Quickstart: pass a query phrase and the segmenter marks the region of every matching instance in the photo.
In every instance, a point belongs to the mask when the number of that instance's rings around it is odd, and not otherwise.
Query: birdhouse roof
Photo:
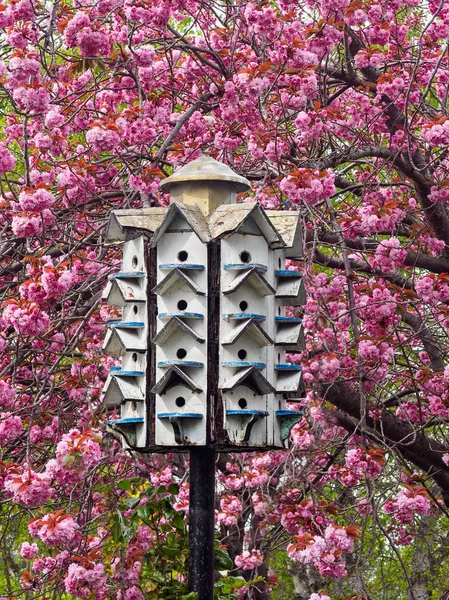
[[[300,215],[299,211],[285,211],[267,210],[266,213],[271,222],[282,238],[286,246],[285,251],[287,257],[295,259],[303,257],[303,252],[302,237],[300,223]]]
[[[212,214],[209,219],[209,228],[213,239],[230,236],[238,231],[248,219],[253,219],[255,223],[265,238],[270,247],[275,248],[281,248],[285,246],[281,236],[272,223],[263,208],[257,203],[243,203],[241,204],[227,204],[219,206]]]
[[[160,186],[164,192],[168,192],[173,185],[185,182],[197,181],[218,181],[232,184],[237,194],[251,189],[251,185],[247,179],[237,174],[228,166],[208,156],[201,156],[201,157],[188,163],[171,176],[161,181]]]
[[[119,241],[125,241],[143,233],[151,235],[156,231],[163,221],[167,213],[168,209],[163,207],[152,207],[144,209],[124,209],[112,211],[109,220],[106,232],[106,241],[109,243],[115,243]]]
[[[154,230],[154,234],[151,240],[151,247],[155,247],[167,229],[169,228],[170,224],[178,215],[184,218],[187,223],[202,242],[208,242],[210,239],[209,227],[206,219],[199,207],[195,205],[186,205],[179,202],[171,203],[166,212],[164,218],[160,223],[158,228]]]

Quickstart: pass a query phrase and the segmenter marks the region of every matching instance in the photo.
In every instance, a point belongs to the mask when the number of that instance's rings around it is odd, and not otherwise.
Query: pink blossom
[[[55,198],[51,193],[44,189],[39,189],[33,192],[22,192],[19,196],[19,204],[22,210],[26,211],[39,212],[43,210],[51,207],[54,202]]]
[[[228,526],[236,525],[242,509],[242,504],[239,498],[232,495],[228,495],[220,500],[220,506],[221,512],[219,512],[217,518],[218,522]]]
[[[43,504],[54,494],[54,489],[50,486],[51,481],[49,477],[46,473],[38,473],[31,470],[26,464],[21,467],[10,469],[4,483],[5,490],[9,492],[15,502],[29,506],[35,506]]]
[[[263,562],[263,557],[260,550],[254,549],[250,551],[245,551],[235,557],[235,565],[243,570],[252,570],[260,566]]]
[[[77,598],[88,598],[93,594],[97,600],[104,600],[108,595],[108,588],[106,584],[107,577],[105,572],[104,565],[100,563],[90,563],[85,568],[80,564],[73,563],[68,567],[67,575],[64,580],[65,588],[66,592]]]
[[[4,446],[11,441],[20,435],[23,431],[22,422],[19,416],[14,416],[9,413],[0,413],[0,446]]]
[[[116,131],[109,129],[104,129],[100,127],[94,127],[86,133],[86,140],[88,143],[93,145],[95,149],[99,152],[110,151],[114,151],[120,143],[120,137]]]
[[[16,391],[7,381],[0,379],[0,405],[6,408],[10,408],[13,404],[14,399],[16,395]]]
[[[32,559],[37,555],[38,551],[38,547],[36,543],[34,543],[30,544],[29,542],[25,541],[19,547],[19,552],[22,557],[23,558],[28,560]]]
[[[22,303],[19,306],[15,304],[9,304],[5,309],[2,316],[2,320],[4,324],[13,326],[17,333],[25,335],[38,336],[48,329],[50,322],[48,314],[40,309],[35,303]]]
[[[386,502],[383,509],[386,513],[394,516],[400,524],[407,524],[413,521],[415,513],[419,515],[427,515],[430,513],[431,507],[430,501],[424,488],[408,488],[405,490],[401,490],[396,497]]]
[[[15,166],[16,162],[15,158],[8,149],[6,145],[0,142],[0,174],[3,174],[13,170]]]
[[[44,229],[50,229],[54,227],[56,219],[53,213],[48,209],[44,209],[41,214],[35,215],[31,214],[27,215],[23,214],[19,216],[15,215],[12,220],[12,230],[17,237],[24,237],[26,238],[41,235]]]
[[[42,518],[33,519],[28,525],[29,532],[34,537],[38,537],[45,543],[50,546],[65,545],[70,544],[74,539],[79,526],[69,515],[64,514],[59,511],[58,513],[48,513]]]

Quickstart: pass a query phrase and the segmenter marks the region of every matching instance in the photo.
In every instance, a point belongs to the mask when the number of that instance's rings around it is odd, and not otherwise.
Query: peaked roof
[[[179,385],[188,387],[193,392],[199,392],[203,390],[194,380],[183,372],[178,366],[175,365],[170,367],[167,371],[154,386],[151,391],[156,394],[161,395],[167,392],[171,388]]]
[[[273,225],[280,234],[286,246],[285,251],[287,258],[301,258],[303,255],[302,235],[300,223],[300,215],[299,211],[285,211],[267,210],[265,212]]]
[[[231,391],[241,384],[252,389],[255,393],[263,395],[271,393],[275,391],[273,387],[261,373],[257,367],[252,366],[246,369],[239,371],[223,385],[220,387],[224,391]]]
[[[227,295],[235,292],[247,283],[251,285],[256,292],[263,296],[271,295],[275,293],[274,289],[263,276],[256,267],[245,271],[235,277],[223,290],[223,294]]]
[[[294,306],[306,304],[307,301],[304,283],[302,276],[297,278],[284,278],[279,281],[276,288],[276,298],[288,300],[287,304]]]
[[[207,221],[200,208],[196,205],[186,205],[179,202],[175,202],[170,204],[163,220],[155,231],[150,243],[151,247],[155,247],[175,217],[179,215],[185,219],[202,242],[208,242],[210,239],[209,227]]]
[[[145,291],[136,280],[113,278],[108,283],[103,293],[103,299],[106,300],[109,305],[118,306],[123,306],[128,301],[132,301],[137,302],[146,300]]]
[[[198,286],[185,272],[178,268],[173,268],[169,273],[160,283],[153,288],[152,293],[159,295],[163,295],[171,288],[174,283],[178,281],[186,286],[197,295],[203,295],[206,293],[198,287]]]
[[[161,224],[167,212],[168,208],[158,207],[153,207],[144,209],[124,209],[112,211],[109,220],[106,232],[106,243],[115,243],[119,241],[124,241],[144,232],[148,235],[152,235]]]
[[[287,346],[291,350],[303,350],[305,346],[304,337],[304,332],[302,323],[292,323],[286,325],[278,326],[278,328],[275,339],[275,345],[280,346]]]
[[[267,216],[263,208],[257,203],[243,203],[241,204],[230,204],[220,205],[212,214],[209,218],[209,228],[213,239],[230,235],[237,232],[244,224],[248,219],[252,218],[271,248],[281,248],[285,246],[284,241]]]
[[[106,383],[104,389],[104,403],[109,406],[117,406],[126,401],[143,401],[144,397],[142,391],[135,382],[126,381],[124,378],[111,376]]]
[[[305,392],[305,390],[303,378],[302,371],[288,371],[278,376],[276,387],[276,393],[293,394],[296,396],[302,396]]]
[[[273,340],[271,338],[256,320],[250,319],[245,321],[237,327],[233,328],[231,332],[222,343],[222,346],[231,345],[238,341],[247,332],[253,340],[261,347],[273,344]]]
[[[205,341],[195,330],[190,327],[177,316],[173,316],[156,335],[152,340],[152,343],[159,345],[163,344],[177,331],[188,334],[196,341],[203,343]]]
[[[117,356],[123,356],[127,350],[132,350],[141,351],[146,350],[146,344],[144,339],[142,339],[137,330],[127,329],[112,328],[107,331],[102,348],[104,352]]]

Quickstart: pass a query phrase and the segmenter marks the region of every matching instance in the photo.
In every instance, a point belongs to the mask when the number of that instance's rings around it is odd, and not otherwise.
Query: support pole
[[[190,489],[189,512],[189,592],[198,592],[198,600],[213,600],[214,592],[214,532],[215,510],[215,463],[216,453],[215,449],[206,447],[191,447],[190,452]]]

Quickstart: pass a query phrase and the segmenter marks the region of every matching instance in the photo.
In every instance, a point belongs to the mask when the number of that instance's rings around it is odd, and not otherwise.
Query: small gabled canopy
[[[203,243],[210,241],[210,235],[207,221],[200,208],[196,205],[186,205],[179,202],[173,202],[168,208],[164,219],[156,231],[155,231],[150,243],[150,247],[156,247],[161,238],[175,218],[179,216],[185,220],[187,224]]]
[[[279,374],[277,379],[276,386],[276,393],[281,393],[289,395],[293,395],[296,397],[302,397],[305,393],[305,389],[302,372],[301,370],[299,371],[286,371]]]
[[[274,289],[260,273],[257,268],[253,268],[240,273],[237,277],[223,289],[223,295],[231,294],[239,290],[244,285],[248,284],[258,293],[263,296],[271,295],[275,293]]]
[[[125,209],[112,211],[109,220],[106,232],[106,243],[114,243],[127,240],[140,235],[145,234],[151,236],[160,226],[164,219],[167,212],[167,208],[159,207],[153,207],[144,209]]]
[[[260,347],[269,346],[273,344],[273,340],[271,338],[256,320],[251,319],[244,322],[238,326],[232,329],[231,333],[226,337],[222,344],[224,346],[231,345],[237,342],[246,332],[250,338]]]
[[[267,210],[266,213],[272,224],[280,234],[286,246],[285,251],[286,258],[299,259],[303,257],[303,248],[302,235],[300,223],[300,216],[299,211],[283,211]]]
[[[275,391],[273,387],[261,373],[257,367],[251,367],[240,371],[231,378],[223,385],[221,386],[222,392],[231,391],[241,384],[253,390],[257,394],[263,395],[271,393]]]
[[[305,346],[303,326],[301,322],[279,326],[276,334],[275,343],[276,346],[283,346],[288,347],[289,350],[303,350]]]
[[[117,306],[124,306],[128,302],[141,302],[146,300],[144,287],[140,284],[138,279],[127,279],[113,278],[108,283],[103,295],[103,299],[106,300],[108,305]]]
[[[143,401],[144,397],[142,391],[134,381],[126,380],[122,378],[117,378],[112,375],[106,384],[104,390],[104,396],[103,401],[108,406],[118,406],[127,401]]]
[[[178,317],[172,317],[156,335],[151,341],[156,345],[161,345],[165,344],[170,337],[176,332],[180,333],[184,333],[192,337],[196,341],[200,343],[204,343],[204,338],[199,335],[195,330],[190,327]]]
[[[285,300],[287,304],[294,306],[307,304],[306,294],[303,279],[304,278],[301,277],[297,278],[286,278],[280,279],[276,289],[276,298]]]
[[[199,392],[203,390],[192,378],[187,375],[177,366],[172,366],[167,371],[151,390],[154,394],[162,395],[172,388],[179,385],[187,387],[193,392]]]
[[[145,340],[140,336],[139,330],[133,329],[126,329],[112,328],[107,331],[102,348],[103,352],[119,357],[124,355],[128,351],[144,351],[146,348]]]
[[[181,288],[187,289],[198,295],[204,295],[205,293],[185,272],[178,268],[174,268],[169,273],[160,283],[153,288],[152,293],[159,295],[165,295],[175,282]]]
[[[209,228],[213,239],[229,236],[238,232],[240,228],[244,226],[245,222],[252,219],[271,248],[283,248],[285,245],[280,234],[274,227],[263,208],[257,203],[244,203],[242,204],[228,204],[219,206],[209,218]]]

